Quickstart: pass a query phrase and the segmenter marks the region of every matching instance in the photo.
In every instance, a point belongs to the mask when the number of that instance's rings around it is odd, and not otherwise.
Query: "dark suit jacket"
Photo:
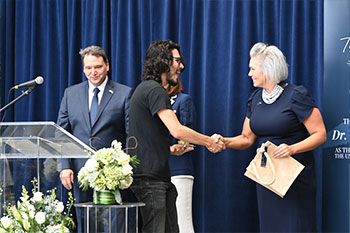
[[[97,150],[106,147],[110,147],[112,141],[116,139],[122,143],[123,147],[125,147],[126,143],[128,124],[128,119],[129,101],[133,90],[129,87],[110,80],[108,80],[100,104],[96,120],[94,124],[90,126],[88,99],[88,81],[83,82],[66,88],[61,104],[57,120],[57,124],[71,133],[83,142]],[[74,195],[78,202],[86,201],[88,200],[81,200],[77,194],[78,183],[76,179],[78,173],[80,169],[85,163],[87,159],[60,159],[61,170],[69,168],[73,170],[75,178],[74,185]],[[89,193],[86,194],[89,198]]]

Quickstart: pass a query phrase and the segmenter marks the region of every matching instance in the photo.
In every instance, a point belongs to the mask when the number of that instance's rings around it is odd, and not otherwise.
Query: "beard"
[[[166,79],[169,84],[169,85],[174,86],[176,86],[178,83],[178,78],[174,79],[170,78],[173,76],[168,74],[166,78]]]

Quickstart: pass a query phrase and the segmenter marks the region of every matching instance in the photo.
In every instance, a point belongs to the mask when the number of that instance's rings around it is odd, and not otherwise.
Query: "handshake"
[[[226,147],[226,146],[224,137],[218,134],[214,134],[209,138],[211,138],[211,142],[209,146],[206,146],[209,151],[213,153],[216,153],[221,151],[227,148]]]
[[[207,138],[206,145],[207,148],[210,152],[215,153],[219,152],[225,149],[226,149],[226,147],[224,137],[218,134],[215,134],[210,137]],[[170,153],[173,155],[179,156],[187,152],[194,150],[195,145],[189,143],[181,140],[177,142],[179,143],[177,144],[175,144],[170,147]]]

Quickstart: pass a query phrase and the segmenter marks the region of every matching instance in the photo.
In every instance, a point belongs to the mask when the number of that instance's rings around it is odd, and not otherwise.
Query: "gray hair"
[[[282,52],[274,45],[269,45],[259,42],[252,47],[250,51],[250,57],[258,56],[260,59],[260,68],[263,73],[267,79],[274,83],[279,83],[287,79],[288,75],[288,64],[286,63],[286,59]]]
[[[106,53],[104,49],[98,46],[93,46],[95,45],[84,48],[86,49],[81,49],[79,53],[81,56],[81,58],[84,65],[84,59],[86,55],[90,55],[98,57],[102,57],[105,63],[108,63],[108,59]]]

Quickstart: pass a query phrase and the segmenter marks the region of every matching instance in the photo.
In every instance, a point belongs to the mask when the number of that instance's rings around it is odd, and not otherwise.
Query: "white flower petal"
[[[38,212],[35,216],[35,220],[36,220],[38,224],[42,224],[44,223],[46,219],[45,217],[45,213],[43,212]]]
[[[4,227],[6,229],[10,227],[12,225],[13,221],[13,220],[6,216],[5,216],[1,218],[1,223]]]

